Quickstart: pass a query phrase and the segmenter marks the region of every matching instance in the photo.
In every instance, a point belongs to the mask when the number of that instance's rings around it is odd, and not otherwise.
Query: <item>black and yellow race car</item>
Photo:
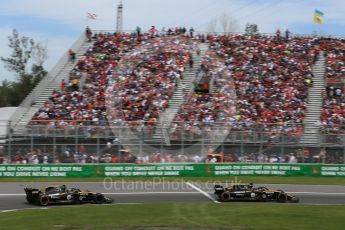
[[[269,189],[265,187],[254,187],[252,183],[247,184],[235,184],[229,187],[225,187],[221,185],[215,185],[214,189],[216,189],[214,193],[218,196],[219,200],[223,202],[236,201],[273,201],[285,203],[286,202],[295,203],[299,203],[299,198],[293,195],[287,193],[281,190],[275,190]]]
[[[83,191],[77,188],[68,188],[64,185],[59,186],[51,186],[40,189],[32,188],[25,188],[26,198],[28,203],[46,206],[50,204],[59,204],[57,203],[74,204],[91,203],[100,204],[111,203],[114,201],[111,199],[106,197],[102,194],[89,191]]]

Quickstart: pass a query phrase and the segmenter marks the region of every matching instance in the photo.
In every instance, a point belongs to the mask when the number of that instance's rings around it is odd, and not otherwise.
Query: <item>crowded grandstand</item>
[[[129,33],[99,32],[87,29],[83,43],[87,44],[86,52],[76,58],[75,50],[70,49],[68,64],[73,66],[67,78],[62,79],[59,85],[36,111],[25,126],[25,132],[20,136],[35,136],[35,138],[71,137],[75,134],[91,139],[100,139],[104,142],[101,150],[97,150],[86,142],[72,148],[70,143],[60,144],[58,149],[17,147],[16,154],[12,154],[10,160],[4,152],[1,156],[1,163],[42,163],[63,162],[90,163],[99,162],[110,163],[125,162],[136,163],[159,162],[203,162],[212,160],[212,154],[223,154],[222,162],[304,162],[343,163],[341,151],[331,151],[327,155],[326,144],[336,142],[341,144],[343,140],[341,135],[344,131],[344,89],[342,85],[344,68],[344,40],[335,38],[323,38],[312,36],[291,36],[288,32],[284,37],[279,33],[270,35],[250,34],[228,34],[196,33],[181,27],[158,31],[154,26],[147,32],[138,31]],[[312,150],[315,146],[320,149],[309,154],[308,143],[304,147],[301,141],[304,131],[304,124],[308,108],[308,90],[313,87],[314,78],[313,69],[321,57],[325,57],[325,88],[319,93],[323,100],[320,124],[315,124],[320,136],[320,143],[309,144]],[[159,133],[162,137],[156,141],[161,145],[179,145],[183,142],[197,142],[201,146],[202,139],[215,137],[226,144],[205,145],[193,154],[177,149],[174,154],[161,147],[155,150],[134,152],[129,151],[130,147],[120,143],[124,138],[153,139],[164,122],[164,132]],[[296,149],[290,148],[284,154],[273,148],[280,145],[290,146],[299,145]],[[163,120],[168,108],[175,108],[176,112],[167,119]],[[242,145],[258,144],[260,147],[247,150]],[[180,105],[172,103],[174,95],[179,94]],[[206,50],[201,55],[200,44],[206,45]],[[111,137],[117,141],[115,150]],[[126,127],[126,132],[117,132]],[[232,145],[242,148],[227,148]],[[197,57],[201,61],[194,63]],[[187,89],[186,83],[192,85]],[[186,75],[186,71],[193,73]]]

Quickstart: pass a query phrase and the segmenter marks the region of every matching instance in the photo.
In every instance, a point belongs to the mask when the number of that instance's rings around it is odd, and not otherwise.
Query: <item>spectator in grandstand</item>
[[[199,155],[195,155],[193,158],[194,163],[200,163],[202,159]]]
[[[62,79],[60,85],[60,90],[63,91],[65,90],[66,86],[66,84],[65,79]]]
[[[276,38],[279,39],[280,39],[281,32],[279,28],[276,30]]]
[[[89,43],[90,42],[92,41],[92,32],[90,28],[88,27],[90,26],[87,26],[85,32],[86,37]]]
[[[204,84],[208,86],[212,79],[214,85],[212,89],[220,94],[202,95],[195,94],[184,106],[177,115],[173,126],[173,130],[189,131],[195,135],[202,132],[200,128],[207,130],[205,125],[197,127],[197,124],[206,124],[214,126],[218,123],[223,127],[229,125],[234,129],[242,130],[246,128],[253,129],[259,123],[262,127],[264,132],[272,139],[278,134],[284,134],[291,137],[301,135],[302,131],[301,126],[305,115],[307,92],[312,82],[312,73],[311,68],[314,55],[313,38],[294,38],[290,40],[281,39],[277,40],[271,37],[262,37],[230,36],[208,36],[211,50],[225,62],[215,65],[217,59],[210,54],[202,62],[201,70],[210,74],[209,79],[205,78]],[[232,101],[229,96],[231,92],[236,90],[237,115],[233,113],[232,108],[226,100]],[[229,73],[219,71],[221,65],[225,65]]]
[[[193,39],[194,33],[195,31],[193,27],[192,26],[189,30],[190,37],[192,37]]]
[[[188,63],[192,46],[185,42],[185,37],[181,36],[169,38],[159,38],[150,43],[155,49],[158,54],[148,55],[139,49],[138,42],[146,43],[150,38],[150,34],[143,34],[139,42],[134,34],[95,34],[93,38],[95,42],[77,62],[72,72],[66,87],[61,87],[59,91],[54,91],[52,95],[42,108],[40,108],[33,118],[32,124],[50,124],[49,120],[60,120],[51,126],[47,126],[48,129],[61,128],[72,133],[76,128],[80,132],[85,132],[86,136],[99,135],[101,128],[95,126],[107,124],[105,99],[108,85],[113,86],[109,81],[123,81],[123,86],[118,92],[123,99],[124,119],[131,121],[137,121],[130,124],[132,126],[137,126],[143,122],[150,127],[152,132],[159,113],[166,108],[168,101],[179,83],[186,64]],[[120,59],[126,55],[128,59],[122,61],[128,65],[124,69],[118,68],[119,72],[114,72],[114,67],[118,67]],[[135,60],[142,60],[141,64],[137,65]]]
[[[289,163],[293,164],[298,162],[297,159],[293,153],[290,153],[290,154],[288,162]]]
[[[345,108],[345,102],[343,82],[345,78],[344,76],[345,68],[345,39],[336,39],[328,38],[320,40],[320,46],[325,50],[326,56],[326,72],[325,74],[328,85],[326,89],[326,93],[324,94],[323,105],[323,109],[321,117],[322,125],[322,131],[325,136],[325,141],[331,143],[343,142],[344,141],[340,138],[343,137],[336,134],[345,134],[345,113],[343,112]]]
[[[68,52],[69,57],[69,61],[74,62],[76,58],[76,53],[71,49],[69,49]]]
[[[194,63],[192,55],[190,55],[189,58],[189,68],[193,68],[193,65]]]
[[[341,97],[342,95],[342,90],[340,88],[336,88],[335,91],[335,93],[334,93],[336,97]]]
[[[156,35],[157,37],[157,33],[158,31],[155,26],[151,26],[150,30],[149,30],[151,38],[155,37]]]
[[[79,89],[79,84],[78,86],[79,82],[79,79],[77,78],[75,78],[71,80],[72,86],[72,90],[74,91],[78,91]]]
[[[136,28],[136,34],[137,36],[141,36],[141,29],[138,25]]]
[[[144,46],[144,50],[148,49],[152,52],[149,56],[148,54],[139,50],[130,54],[127,59],[120,63],[118,69],[115,73],[114,81],[122,82],[117,84],[124,86],[116,93],[123,98],[122,107],[122,119],[130,122],[131,127],[139,126],[143,121],[149,132],[152,132],[157,120],[159,114],[168,106],[168,102],[176,88],[178,84],[182,84],[180,80],[186,64],[191,57],[190,50],[190,46],[184,42],[184,38],[180,37],[168,38],[164,37],[162,38],[157,38]],[[110,93],[114,91],[111,87],[107,89]],[[125,64],[125,68],[121,67]],[[126,78],[123,77],[125,74]]]
[[[137,43],[137,39],[127,34],[121,35],[109,34],[96,34],[94,38],[96,43],[93,47],[89,48],[85,55],[76,63],[76,65],[72,71],[71,78],[68,83],[66,89],[59,92],[55,91],[51,97],[33,118],[33,120],[62,119],[69,120],[90,121],[94,121],[95,124],[103,123],[105,119],[105,107],[104,94],[108,78],[112,74],[112,69],[116,64],[120,57],[122,55]],[[86,73],[86,78],[84,88],[79,91],[79,79]],[[78,124],[78,122],[74,122],[74,124]]]

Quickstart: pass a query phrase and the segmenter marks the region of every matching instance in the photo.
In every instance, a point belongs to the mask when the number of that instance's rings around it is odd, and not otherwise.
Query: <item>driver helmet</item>
[[[60,186],[61,190],[66,191],[67,187],[66,185],[62,185]]]

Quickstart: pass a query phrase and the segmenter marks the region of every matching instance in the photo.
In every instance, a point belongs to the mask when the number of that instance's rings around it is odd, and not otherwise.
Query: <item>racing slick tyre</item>
[[[283,203],[287,201],[287,194],[283,193],[279,193],[277,197],[277,201]]]
[[[41,195],[43,196],[40,196],[38,201],[39,205],[43,206],[47,206],[49,203],[49,197],[45,195]]]
[[[104,196],[101,194],[95,194],[93,198],[95,204],[103,204],[104,202]]]
[[[261,201],[266,201],[267,199],[267,194],[264,192],[258,195],[258,200]]]
[[[231,195],[229,191],[224,191],[226,192],[221,193],[219,197],[220,201],[225,202],[232,200],[231,199]]]

